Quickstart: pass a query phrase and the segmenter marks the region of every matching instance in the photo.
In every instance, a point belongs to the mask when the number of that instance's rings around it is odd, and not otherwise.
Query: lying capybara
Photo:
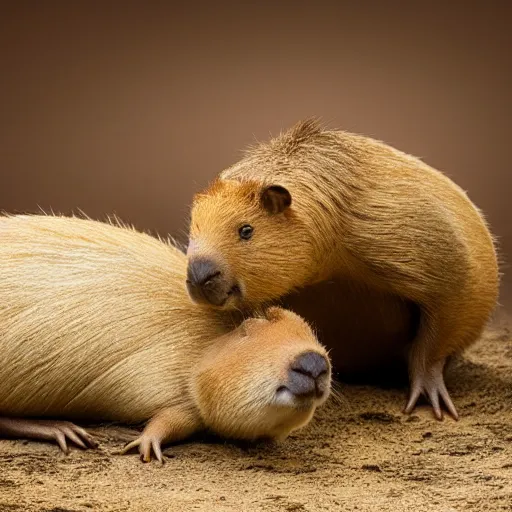
[[[188,255],[188,287],[191,297],[198,302],[225,308],[257,305],[278,299],[307,285],[338,279],[353,283],[353,289],[359,294],[382,292],[390,301],[410,304],[418,309],[414,338],[408,351],[411,392],[405,411],[410,414],[422,392],[428,397],[437,418],[442,419],[440,398],[455,419],[458,415],[444,383],[443,372],[447,357],[462,350],[477,339],[495,307],[499,281],[497,259],[492,237],[482,215],[462,189],[445,176],[416,158],[376,140],[346,132],[324,130],[315,120],[307,120],[267,143],[263,143],[250,150],[243,159],[223,172],[206,191],[195,197],[192,209]],[[404,316],[414,310],[406,306]]]
[[[47,418],[83,419],[89,421],[113,421],[131,424],[149,421],[140,437],[125,448],[125,452],[138,445],[142,460],[149,461],[152,453],[161,461],[161,444],[181,440],[201,429],[208,429],[220,435],[240,439],[285,438],[289,432],[306,424],[330,392],[330,361],[308,325],[298,315],[274,306],[247,320],[226,311],[216,311],[194,305],[185,288],[186,256],[174,246],[128,228],[84,219],[49,216],[0,216],[0,435],[55,440],[67,452],[66,438],[82,447],[95,443],[81,427]]]

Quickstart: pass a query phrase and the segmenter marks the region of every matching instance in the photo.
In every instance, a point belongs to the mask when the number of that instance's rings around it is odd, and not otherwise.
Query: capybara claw
[[[456,420],[458,420],[458,414],[449,394],[444,381],[443,373],[444,361],[433,366],[421,374],[413,375],[409,399],[403,413],[409,414],[413,411],[419,398],[422,394],[427,397],[432,406],[435,417],[439,420],[443,420],[443,413],[441,407],[441,399],[449,414]]]
[[[140,438],[137,438],[137,439],[127,444],[124,448],[119,451],[119,455],[124,455],[131,451],[133,449],[140,445]]]
[[[152,451],[156,459],[159,463],[163,464],[164,462],[162,453],[160,440],[153,438],[149,438],[143,434],[140,437],[126,445],[120,452],[120,456],[126,454],[133,449],[138,447],[140,462],[147,463],[151,462],[152,456],[151,458]]]
[[[97,448],[97,443],[84,429],[70,422],[64,421],[22,419],[0,418],[0,429],[11,437],[29,438],[56,442],[65,454],[69,453],[68,441],[83,449],[93,448]]]

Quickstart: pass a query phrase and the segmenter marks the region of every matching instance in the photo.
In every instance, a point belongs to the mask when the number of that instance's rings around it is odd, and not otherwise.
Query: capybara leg
[[[15,438],[24,438],[51,441],[55,441],[64,453],[69,453],[69,449],[67,445],[67,440],[84,449],[97,447],[97,443],[93,439],[85,430],[69,422],[63,421],[4,418],[0,416],[0,436]]]
[[[410,390],[409,399],[404,412],[409,415],[414,409],[420,395],[426,396],[432,406],[435,417],[439,420],[444,419],[441,407],[441,400],[453,419],[458,419],[458,414],[445,385],[443,372],[445,367],[447,354],[443,353],[442,346],[447,346],[448,337],[454,334],[441,327],[435,316],[426,315],[421,318],[418,334],[412,346],[409,360]]]
[[[152,451],[159,463],[164,463],[161,446],[166,443],[180,441],[190,436],[200,428],[201,423],[197,415],[194,411],[180,408],[168,408],[162,410],[149,421],[142,433],[138,438],[124,447],[119,454],[125,454],[138,446],[141,462],[150,462]]]

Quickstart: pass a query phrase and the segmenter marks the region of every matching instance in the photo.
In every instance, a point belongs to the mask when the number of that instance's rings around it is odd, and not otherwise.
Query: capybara
[[[221,308],[252,307],[280,298],[307,285],[338,279],[353,283],[354,293],[377,292],[388,294],[389,300],[410,304],[418,310],[413,338],[407,351],[411,389],[405,412],[410,413],[422,393],[430,400],[436,417],[442,420],[441,399],[454,419],[458,415],[444,383],[444,367],[448,357],[461,351],[477,339],[491,315],[497,301],[499,276],[496,253],[492,237],[482,215],[463,190],[447,177],[418,159],[376,140],[351,133],[323,129],[316,120],[305,120],[276,138],[250,149],[242,160],[222,172],[207,190],[195,196],[192,208],[188,252],[188,287],[191,297],[198,302]]]
[[[95,443],[81,427],[51,419],[110,421],[132,424],[149,421],[140,437],[125,448],[125,452],[138,445],[142,460],[149,461],[153,454],[162,461],[161,444],[181,440],[204,428],[220,435],[240,439],[285,438],[289,432],[306,424],[330,392],[330,360],[307,323],[294,313],[272,306],[249,318],[197,306],[189,298],[185,284],[187,257],[177,248],[131,228],[74,217],[42,216],[0,216],[0,435],[56,440],[64,451],[68,450],[66,439],[82,447]]]

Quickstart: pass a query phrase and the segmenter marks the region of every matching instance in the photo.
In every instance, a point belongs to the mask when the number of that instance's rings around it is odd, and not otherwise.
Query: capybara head
[[[330,393],[331,365],[326,351],[318,341],[308,324],[299,316],[287,310],[273,307],[268,309],[263,318],[251,318],[243,322],[236,331],[222,337],[205,355],[193,371],[192,390],[205,426],[225,437],[252,440],[263,438],[284,439],[290,432],[307,424],[318,406],[324,403]]]
[[[312,265],[312,246],[306,225],[294,214],[292,195],[287,188],[274,184],[263,184],[252,181],[246,182],[219,180],[204,193],[196,195],[192,210],[190,230],[190,240],[187,252],[188,260],[187,288],[192,299],[196,302],[218,307],[233,308],[243,305],[254,306],[281,296],[301,283],[301,274],[310,272]]]

